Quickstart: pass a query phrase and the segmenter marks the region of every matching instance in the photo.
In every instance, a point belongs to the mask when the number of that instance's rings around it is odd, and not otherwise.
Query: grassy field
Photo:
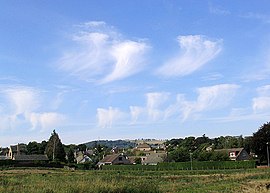
[[[266,192],[270,191],[270,169],[231,170],[191,171],[70,171],[62,169],[5,169],[0,171],[0,192],[8,193],[12,192],[29,193],[83,193],[88,192],[99,193],[115,193],[134,192],[140,193],[147,192],[151,193],[164,192],[170,193],[181,192],[239,192]]]

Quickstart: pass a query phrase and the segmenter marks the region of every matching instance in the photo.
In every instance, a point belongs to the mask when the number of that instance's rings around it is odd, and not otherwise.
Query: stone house
[[[20,143],[22,144],[12,145],[10,146],[9,149],[8,155],[9,159],[13,159],[15,155],[25,155],[27,151],[26,146],[26,144]]]
[[[139,144],[137,147],[136,146],[134,150],[141,151],[151,151],[152,147],[151,149],[151,146],[146,143],[141,143],[143,144]]]
[[[97,164],[99,167],[103,165],[118,165],[131,164],[130,162],[125,155],[121,154],[111,154],[113,155],[109,155],[105,156],[102,160],[100,160]]]

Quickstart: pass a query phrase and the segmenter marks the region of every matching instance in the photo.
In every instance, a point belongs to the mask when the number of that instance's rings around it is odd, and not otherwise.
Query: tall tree
[[[69,163],[75,163],[75,161],[74,150],[71,148],[70,147],[67,154],[68,162]]]
[[[65,159],[66,154],[64,150],[64,147],[60,139],[58,134],[53,129],[53,133],[52,133],[47,145],[46,149],[46,153],[49,159],[55,161],[66,161],[66,157]]]
[[[39,152],[40,148],[40,144],[35,141],[31,142],[30,141],[26,147],[27,149],[27,154],[40,154],[40,150]]]
[[[270,144],[270,122],[267,123],[263,124],[258,130],[258,131],[253,134],[252,143],[252,150],[257,154],[260,161],[266,161],[267,159],[267,142],[269,146]]]

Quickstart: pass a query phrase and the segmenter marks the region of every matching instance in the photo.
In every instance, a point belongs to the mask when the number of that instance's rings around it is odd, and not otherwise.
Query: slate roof
[[[47,155],[15,155],[14,158],[14,160],[23,161],[48,161],[48,159]]]
[[[103,158],[100,162],[105,163],[111,163],[112,162],[119,157],[119,154],[114,154],[112,155],[108,155]]]

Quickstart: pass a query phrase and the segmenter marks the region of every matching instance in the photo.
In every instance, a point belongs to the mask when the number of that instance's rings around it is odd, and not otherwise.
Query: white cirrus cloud
[[[36,110],[39,106],[39,99],[38,101],[40,91],[36,89],[30,87],[20,86],[7,86],[2,89],[1,93],[4,94],[6,99],[9,104],[10,110],[14,112],[17,115],[22,114]]]
[[[202,87],[197,89],[198,96],[196,100],[194,101],[190,101],[185,98],[185,95],[181,94],[177,95],[177,99],[175,104],[171,105],[167,108],[165,112],[165,116],[168,117],[172,116],[176,114],[181,114],[182,120],[184,121],[189,118],[194,114],[210,110],[212,110],[225,107],[230,103],[234,96],[239,86],[234,84],[219,84],[221,85],[217,85],[206,87]]]
[[[270,85],[266,85],[258,88],[257,89],[258,96],[253,98],[252,101],[253,104],[252,105],[253,111],[256,113],[266,112],[270,112]]]
[[[27,115],[30,122],[33,130],[39,128],[41,128],[42,131],[49,129],[53,129],[56,127],[60,126],[66,119],[67,118],[63,115],[58,113],[52,112],[47,112],[43,113],[32,113],[28,115]]]
[[[162,92],[153,92],[151,93],[147,93],[146,96],[147,99],[146,110],[148,113],[149,118],[152,120],[156,120],[163,117],[162,105],[168,100],[169,94],[170,93]]]
[[[105,83],[125,78],[134,74],[142,70],[143,66],[144,59],[142,54],[146,49],[146,45],[142,43],[131,41],[127,41],[118,44],[112,47],[111,54],[114,58],[116,62],[115,67],[114,65],[113,71],[102,80],[102,83]]]
[[[42,92],[38,89],[30,87],[24,86],[15,86],[11,85],[9,86],[5,86],[1,87],[0,97],[2,97],[5,104],[2,108],[0,112],[1,119],[1,123],[0,128],[5,128],[16,129],[20,127],[27,128],[30,124],[32,129],[39,129],[43,130],[48,129],[52,129],[57,126],[65,120],[65,116],[55,112],[41,112],[42,105]]]
[[[253,105],[252,105],[254,112],[265,111],[270,111],[270,96],[268,97],[259,97],[253,98]]]
[[[79,26],[80,30],[72,39],[75,43],[74,47],[69,50],[65,51],[64,55],[57,62],[60,69],[66,71],[72,75],[84,80],[101,83],[102,84],[126,78],[137,73],[143,69],[145,65],[145,54],[150,47],[147,43],[141,40],[137,41],[122,38],[124,37],[112,27],[101,21],[94,21],[85,23]]]
[[[196,71],[213,59],[219,54],[222,49],[222,40],[211,40],[204,36],[200,35],[189,35],[187,36],[178,36],[177,40],[181,49],[180,53],[170,59],[157,70],[157,73],[161,75],[166,77],[177,76],[185,76],[190,74]]]
[[[145,94],[146,100],[146,105],[144,106],[130,106],[130,112],[131,120],[131,124],[134,124],[138,122],[138,120],[145,121],[156,121],[159,119],[163,119],[164,115],[164,108],[166,108],[166,101],[167,103],[170,95],[170,93],[164,92],[151,92]]]
[[[139,120],[140,116],[141,116],[146,113],[146,112],[145,108],[137,106],[130,106],[131,123],[132,124],[138,123],[136,122]]]
[[[109,107],[108,109],[100,108],[97,109],[97,112],[98,126],[102,128],[111,128],[114,123],[115,125],[115,123],[123,118],[125,113],[121,112],[118,108]]]
[[[236,91],[239,87],[238,85],[232,84],[219,84],[221,85],[216,85],[208,87],[203,87],[198,89],[198,93],[199,95],[197,99],[197,105],[196,109],[200,110],[209,109],[213,109],[223,107],[227,105],[235,95]]]

